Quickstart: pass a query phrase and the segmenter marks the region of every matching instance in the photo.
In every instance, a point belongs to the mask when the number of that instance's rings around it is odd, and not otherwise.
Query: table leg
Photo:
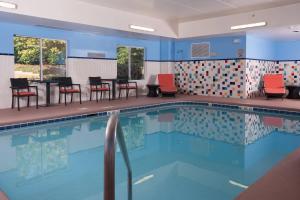
[[[295,87],[293,91],[293,95],[292,93],[293,97],[293,99],[299,99],[299,95],[300,89],[299,87]]]
[[[116,98],[116,80],[113,80],[112,83],[112,99],[115,100]]]
[[[50,101],[50,84],[48,81],[46,84],[46,105],[47,107],[50,106],[51,102]]]
[[[148,92],[147,96],[150,97],[158,97],[159,96],[157,91],[158,89],[158,87],[156,86],[147,86],[148,88]]]

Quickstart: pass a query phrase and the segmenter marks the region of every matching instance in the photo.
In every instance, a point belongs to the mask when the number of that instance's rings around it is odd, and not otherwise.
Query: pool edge
[[[275,109],[274,107],[256,106],[245,104],[238,104],[226,103],[212,102],[197,100],[181,100],[179,101],[172,101],[161,103],[157,103],[145,105],[135,106],[131,106],[124,108],[114,109],[102,111],[99,111],[73,115],[67,115],[59,117],[55,117],[47,119],[35,120],[24,122],[20,122],[9,124],[0,125],[0,133],[8,130],[39,125],[72,120],[98,116],[106,116],[110,112],[116,110],[120,110],[120,113],[124,113],[128,112],[137,111],[150,108],[170,106],[171,105],[199,105],[218,108],[222,108],[236,110],[251,112],[261,112],[269,114],[276,114],[296,116],[300,116],[300,110],[284,108]]]

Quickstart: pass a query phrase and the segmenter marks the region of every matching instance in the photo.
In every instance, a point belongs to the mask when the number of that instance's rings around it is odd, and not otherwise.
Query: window
[[[51,77],[64,76],[66,75],[66,42],[61,40],[44,39],[38,38],[27,37],[15,36],[14,39],[15,70],[15,78],[42,79],[50,79]]]
[[[130,80],[140,80],[144,79],[144,48],[131,47],[127,47],[121,46],[117,48],[117,77],[120,78],[127,78]]]
[[[40,43],[39,39],[35,38],[18,37],[14,37],[14,44],[15,66],[15,78],[20,78],[39,79],[40,77]]]

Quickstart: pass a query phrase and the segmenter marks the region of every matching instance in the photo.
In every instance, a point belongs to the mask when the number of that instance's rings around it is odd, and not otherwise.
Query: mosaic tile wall
[[[263,137],[270,134],[274,129],[273,127],[265,125],[263,122],[263,119],[262,121],[261,116],[254,114],[244,114],[245,116],[245,128],[244,126],[245,134],[245,144],[250,144]]]
[[[283,126],[278,128],[279,131],[287,132],[289,133],[300,134],[300,125],[299,120],[295,119],[283,119]]]
[[[248,60],[246,62],[246,97],[249,98],[257,96],[261,96],[263,95],[262,90],[262,76],[267,73],[283,74],[284,76],[285,85],[300,85],[300,61],[286,61],[280,62],[270,61]]]
[[[193,135],[225,142],[237,144],[244,144],[245,139],[244,128],[244,115],[240,113],[234,112],[225,112],[221,110],[205,109],[199,109],[191,107],[187,107],[178,109],[177,117],[174,123],[174,130],[184,134],[191,134]]]
[[[201,61],[179,62],[175,63],[175,73],[178,75],[176,80],[181,93],[185,94],[198,95],[211,96],[228,97],[243,98],[244,94],[244,70],[245,60],[217,60],[213,61]]]
[[[276,68],[275,62],[269,61],[250,60],[246,60],[246,64],[245,69],[246,73],[245,74],[245,90],[246,98],[250,98],[254,97],[261,96],[263,95],[262,90],[263,83],[262,80],[262,76],[267,73],[282,73],[281,69]]]
[[[255,114],[247,114],[243,113],[220,110],[208,109],[202,108],[200,113],[199,108],[187,107],[178,109],[177,117],[173,124],[174,124],[175,130],[180,132],[180,133],[198,136],[234,144],[239,144],[241,145],[250,144],[263,137],[271,133],[275,129],[272,127],[264,125],[261,117]],[[287,127],[283,128],[286,132]]]
[[[262,76],[267,73],[280,73],[284,75],[285,83],[287,85],[300,85],[300,61],[285,61],[283,62],[241,59],[242,60],[222,60],[200,61],[194,61],[176,62],[174,70],[176,75],[176,82],[181,94],[226,97],[235,98],[251,98],[263,95],[262,90]]]
[[[273,133],[274,130],[278,130],[288,134],[300,134],[300,124],[298,119],[288,119],[277,117],[271,117],[274,118],[282,119],[282,123],[276,126],[267,124],[263,121],[265,116],[255,114],[230,111],[218,110],[207,108],[183,107],[177,109],[176,117],[172,124],[173,130],[183,134],[193,135],[234,144],[247,145],[253,143],[259,139]],[[168,131],[172,133],[172,130]]]

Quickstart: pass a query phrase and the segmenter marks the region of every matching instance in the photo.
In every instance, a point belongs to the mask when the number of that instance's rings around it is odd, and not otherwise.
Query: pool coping
[[[107,116],[110,111],[120,110],[120,113],[124,113],[128,112],[137,111],[150,108],[163,107],[174,105],[198,105],[219,108],[223,108],[227,109],[238,110],[246,112],[259,112],[269,114],[276,114],[294,116],[300,116],[300,110],[295,110],[286,108],[286,109],[282,108],[278,109],[271,107],[260,106],[256,106],[244,104],[233,104],[225,103],[211,102],[207,102],[199,100],[182,100],[178,101],[173,101],[137,106],[132,106],[125,108],[114,109],[105,111],[94,112],[82,114],[70,115],[61,117],[57,117],[46,119],[37,120],[25,122],[16,123],[4,125],[0,125],[0,133],[8,130],[20,128],[33,126],[40,125],[49,124],[57,122],[67,121],[71,120],[80,119],[91,117],[102,116]]]

